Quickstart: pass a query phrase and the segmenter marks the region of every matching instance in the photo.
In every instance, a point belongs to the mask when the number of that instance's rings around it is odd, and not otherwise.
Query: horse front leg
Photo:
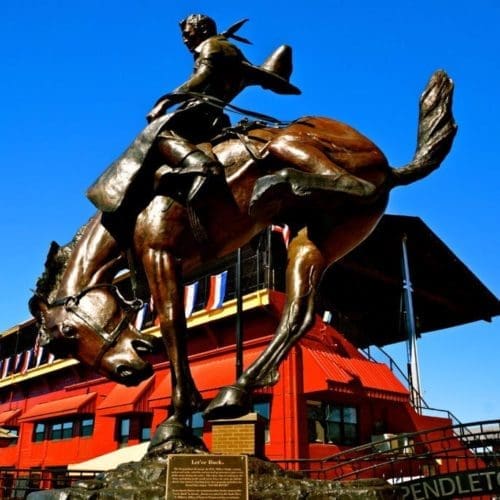
[[[314,322],[316,291],[322,274],[325,268],[325,260],[320,250],[307,236],[307,232],[304,228],[291,242],[288,253],[289,259],[286,274],[286,294],[287,298],[279,324],[271,342],[251,366],[247,368],[238,380],[235,385],[224,387],[215,399],[210,403],[205,411],[205,417],[209,419],[224,418],[232,418],[246,414],[251,408],[251,391],[257,387],[275,384],[278,378],[277,368],[281,362],[300,338],[311,328]]]
[[[180,264],[172,254],[166,251],[150,249],[146,252],[143,262],[152,295],[158,315],[160,324],[160,329],[170,363],[172,387],[172,401],[173,411],[172,415],[158,426],[152,439],[148,451],[149,456],[165,453],[205,450],[202,441],[192,435],[191,429],[187,425],[187,421],[192,414],[200,409],[202,401],[201,397],[192,378],[188,363],[186,339],[187,335],[187,329],[184,311]]]

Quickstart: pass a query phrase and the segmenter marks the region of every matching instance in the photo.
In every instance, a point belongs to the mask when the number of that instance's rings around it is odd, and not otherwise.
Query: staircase
[[[413,478],[438,476],[469,471],[500,467],[500,420],[493,420],[440,427],[423,431],[401,434],[353,448],[319,459],[310,459],[278,461],[280,465],[286,469],[300,470],[304,474],[317,479],[352,480],[378,478],[401,484]]]

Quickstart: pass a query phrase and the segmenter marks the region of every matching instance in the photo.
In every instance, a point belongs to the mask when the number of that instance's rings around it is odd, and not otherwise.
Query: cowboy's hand
[[[171,104],[171,103],[168,99],[164,99],[157,103],[152,109],[146,116],[148,123],[150,123],[159,117],[164,114],[167,109]]]

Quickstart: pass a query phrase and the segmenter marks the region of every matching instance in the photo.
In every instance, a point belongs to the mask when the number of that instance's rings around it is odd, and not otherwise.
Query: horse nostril
[[[133,375],[134,371],[129,367],[125,365],[119,365],[116,369],[116,371],[120,377],[129,377]]]

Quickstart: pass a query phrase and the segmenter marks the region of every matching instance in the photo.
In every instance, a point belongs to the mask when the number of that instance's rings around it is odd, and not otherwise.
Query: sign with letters
[[[424,477],[404,483],[399,485],[399,490],[402,500],[422,500],[445,499],[452,499],[464,497],[472,497],[497,493],[500,493],[500,467],[493,468],[481,469],[436,476]]]
[[[215,455],[193,454],[175,454],[168,457],[166,495],[166,500],[190,499],[194,498],[202,500],[248,500],[248,457],[244,455]]]

